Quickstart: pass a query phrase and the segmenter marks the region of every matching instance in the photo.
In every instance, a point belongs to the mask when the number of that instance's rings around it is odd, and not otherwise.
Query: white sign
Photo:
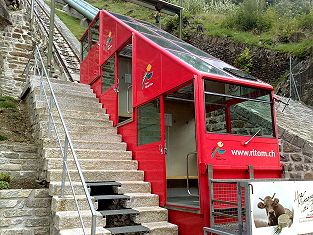
[[[300,234],[313,233],[313,181],[272,181],[267,182],[251,182],[253,189],[253,195],[251,189],[251,208],[252,230],[253,235],[296,235]]]

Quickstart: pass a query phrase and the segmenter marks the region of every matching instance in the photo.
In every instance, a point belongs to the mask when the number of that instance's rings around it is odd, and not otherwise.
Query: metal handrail
[[[66,174],[69,180],[72,193],[74,198],[80,221],[84,234],[86,235],[86,230],[81,214],[76,195],[71,178],[67,161],[68,150],[70,150],[72,154],[80,179],[92,216],[91,234],[95,235],[96,227],[96,211],[92,202],[90,194],[88,190],[86,182],[83,175],[82,170],[77,157],[69,132],[67,128],[61,111],[48,75],[47,71],[39,49],[36,45],[35,47],[34,52],[34,61],[33,72],[34,76],[39,76],[40,88],[39,100],[44,101],[44,97],[48,108],[49,115],[48,126],[48,135],[52,134],[51,133],[51,125],[53,125],[54,129],[57,139],[63,158],[63,166],[61,188],[61,198],[64,198],[65,182]],[[59,132],[54,119],[52,111],[52,107],[53,103],[55,105],[58,115],[62,125],[65,140],[63,147],[60,139]],[[25,72],[27,72],[26,77],[28,77],[30,72],[30,67],[31,59],[26,66]],[[47,94],[45,87],[45,82],[48,86],[48,92],[51,94]],[[49,100],[48,95],[51,95]]]
[[[127,108],[127,113],[130,114],[133,112],[130,110],[130,104],[129,100],[130,102],[129,95],[130,88],[132,88],[132,85],[129,85],[127,88],[126,97],[127,95],[126,99],[127,97],[127,106],[126,110]]]
[[[189,182],[190,177],[189,176],[189,157],[192,156],[197,156],[197,152],[191,152],[187,154],[186,159],[187,165],[186,174],[187,178],[186,176],[186,181],[187,193],[191,196],[197,196],[198,198],[199,194],[195,194],[191,193]]]

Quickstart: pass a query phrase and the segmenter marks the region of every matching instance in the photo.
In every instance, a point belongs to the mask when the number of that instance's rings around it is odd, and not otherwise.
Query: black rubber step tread
[[[133,226],[125,226],[121,227],[105,228],[108,230],[113,234],[122,234],[127,233],[144,232],[149,232],[150,230],[148,228],[141,225],[135,225]]]
[[[88,187],[99,186],[116,186],[120,187],[121,185],[122,184],[114,181],[105,181],[103,182],[88,182],[86,183]]]
[[[132,209],[121,209],[117,210],[108,210],[98,211],[103,215],[101,216],[117,215],[135,214],[139,214],[139,211]]]
[[[130,197],[125,195],[99,195],[95,196],[92,196],[97,200],[111,200],[126,199],[130,199]]]

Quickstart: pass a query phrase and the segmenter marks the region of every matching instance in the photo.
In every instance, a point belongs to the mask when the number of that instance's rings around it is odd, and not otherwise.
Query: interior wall
[[[118,100],[119,105],[118,106],[118,112],[119,116],[126,117],[132,117],[132,114],[127,112],[127,89],[130,84],[125,82],[125,74],[132,74],[132,60],[129,58],[119,57],[118,64],[119,87]],[[129,109],[131,112],[132,108],[132,90],[130,87],[129,92],[129,105],[130,105]]]
[[[196,151],[196,140],[194,107],[194,103],[188,102],[173,101],[165,100],[165,113],[172,114],[172,126],[166,126],[166,143],[168,151],[167,150],[166,161],[167,178],[176,179],[184,177],[185,179],[186,175],[187,166],[186,157],[188,153]],[[192,176],[197,177],[197,156],[191,156],[189,162],[189,175]]]

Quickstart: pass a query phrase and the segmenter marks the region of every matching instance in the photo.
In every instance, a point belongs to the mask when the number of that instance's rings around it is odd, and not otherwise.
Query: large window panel
[[[231,84],[206,80],[204,81],[205,90],[206,130],[213,133],[227,133],[239,135],[254,135],[267,137],[271,137],[275,136],[273,121],[272,103],[271,100],[270,91],[266,90]]]
[[[159,99],[158,99],[154,101],[153,101],[138,108],[138,145],[142,145],[156,142],[160,141],[160,114]]]
[[[115,56],[113,56],[107,60],[102,66],[102,93],[104,92],[114,85],[115,81]]]

